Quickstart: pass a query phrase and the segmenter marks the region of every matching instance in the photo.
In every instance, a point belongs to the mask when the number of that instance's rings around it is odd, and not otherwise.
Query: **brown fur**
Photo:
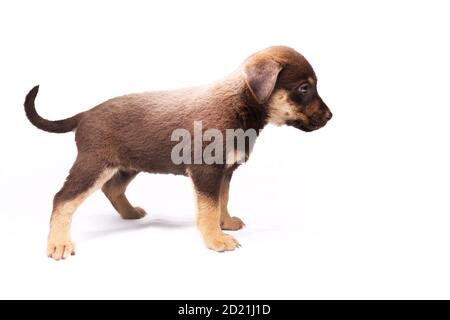
[[[193,121],[202,121],[203,129],[216,128],[225,135],[225,129],[261,129],[270,121],[276,118],[275,124],[287,124],[309,132],[322,127],[331,117],[331,113],[317,93],[316,86],[317,79],[311,66],[302,55],[290,48],[279,46],[263,50],[247,58],[240,68],[222,80],[207,86],[168,91],[132,94],[111,99],[87,111],[78,114],[66,120],[50,121],[39,116],[35,109],[34,103],[39,87],[32,88],[25,101],[25,109],[28,119],[37,127],[46,131],[60,133],[74,131],[78,152],[77,158],[63,187],[55,196],[49,239],[48,255],[58,260],[74,253],[74,247],[70,239],[70,223],[73,212],[90,193],[101,188],[119,214],[126,219],[142,218],[145,214],[144,209],[132,207],[125,195],[126,187],[139,172],[164,173],[187,175],[192,179],[197,200],[197,224],[207,246],[216,251],[232,250],[240,244],[220,229],[237,230],[245,225],[240,219],[229,215],[227,208],[229,185],[232,173],[239,165],[215,164],[174,164],[171,160],[171,150],[178,142],[171,141],[171,132],[177,128],[185,128],[193,135]],[[310,87],[307,95],[299,94],[299,86],[307,82]]]

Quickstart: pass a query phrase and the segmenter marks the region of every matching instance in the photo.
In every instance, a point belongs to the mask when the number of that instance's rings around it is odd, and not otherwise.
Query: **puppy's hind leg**
[[[137,171],[133,171],[119,170],[102,188],[102,190],[113,206],[121,216],[124,219],[139,219],[145,216],[146,214],[145,210],[141,208],[137,207],[133,207],[129,202],[125,195],[125,192],[128,185],[136,176],[138,173]]]
[[[117,169],[108,167],[103,163],[94,159],[90,159],[82,156],[78,156],[61,190],[55,195],[53,205],[47,251],[48,256],[56,260],[64,259],[71,255],[75,255],[75,247],[70,236],[70,229],[73,215],[76,210],[87,197],[99,188],[117,172]]]

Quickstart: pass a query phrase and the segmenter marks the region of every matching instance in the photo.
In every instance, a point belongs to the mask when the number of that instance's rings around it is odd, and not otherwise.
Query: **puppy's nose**
[[[331,112],[332,111],[327,111],[325,115],[326,120],[329,121],[332,117],[333,116]]]

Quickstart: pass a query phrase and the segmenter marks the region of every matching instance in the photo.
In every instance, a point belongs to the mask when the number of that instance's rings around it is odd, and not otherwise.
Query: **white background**
[[[346,298],[450,298],[449,122],[449,11],[445,1],[274,1],[78,1],[71,3],[56,1],[13,1],[0,3],[0,196],[0,298]],[[60,263],[45,257],[46,241],[53,194],[60,188],[76,155],[73,134],[57,135],[37,130],[26,120],[22,105],[25,94],[36,84],[42,85],[37,100],[37,110],[48,119],[66,118],[114,96],[137,91],[165,89],[208,83],[234,70],[247,55],[277,43],[290,46],[305,54],[318,73],[320,94],[335,115],[325,128],[309,134],[289,127],[268,127],[258,140],[250,161],[236,172],[231,188],[230,211],[244,220],[248,228],[233,233],[244,246],[239,250],[221,254],[205,249],[194,223],[194,204],[189,180],[183,177],[141,174],[130,186],[128,194],[133,204],[146,208],[149,216],[139,221],[122,221],[100,191],[87,200],[75,215],[72,235],[78,246],[78,255]]]

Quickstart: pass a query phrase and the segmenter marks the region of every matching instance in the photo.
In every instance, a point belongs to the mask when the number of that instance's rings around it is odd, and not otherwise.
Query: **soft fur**
[[[25,100],[25,109],[27,117],[36,127],[49,132],[61,133],[75,131],[78,156],[62,189],[55,195],[48,244],[48,256],[58,260],[75,253],[75,248],[70,236],[70,227],[72,216],[79,204],[100,187],[119,214],[126,219],[137,219],[145,216],[145,211],[130,204],[125,195],[126,187],[139,172],[166,173],[189,176],[192,180],[197,202],[197,224],[208,248],[218,251],[233,250],[240,244],[232,237],[221,230],[237,230],[245,225],[239,218],[230,216],[227,209],[229,184],[233,172],[239,165],[215,164],[174,164],[171,160],[171,150],[178,143],[170,140],[172,131],[177,128],[183,128],[192,133],[194,121],[202,121],[203,129],[217,128],[225,135],[225,129],[254,129],[259,131],[269,122],[279,125],[287,124],[306,131],[312,131],[325,125],[332,115],[317,93],[316,86],[317,78],[311,66],[303,56],[291,48],[279,46],[265,49],[247,58],[237,70],[223,79],[207,86],[169,91],[138,93],[114,98],[65,120],[51,121],[44,119],[37,114],[34,103],[38,90],[38,85],[30,91]]]

